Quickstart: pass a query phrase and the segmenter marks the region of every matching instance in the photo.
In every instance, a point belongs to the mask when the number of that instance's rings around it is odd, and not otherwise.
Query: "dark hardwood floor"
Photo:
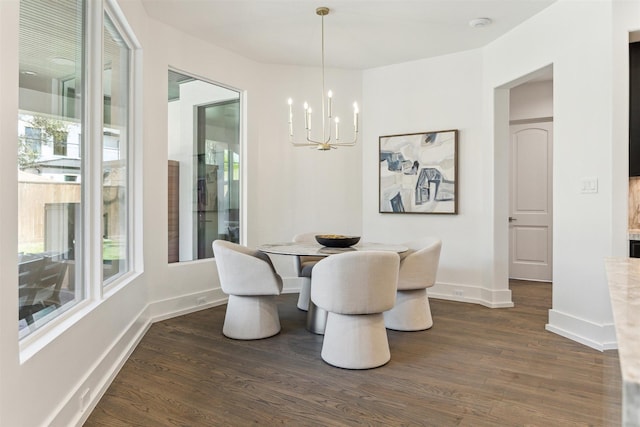
[[[225,338],[221,332],[226,305],[154,324],[143,339],[86,422],[86,426],[240,426],[248,425],[344,426],[619,426],[621,422],[621,380],[617,351],[600,352],[546,331],[547,311],[551,306],[551,285],[513,281],[511,286],[515,307],[508,309],[490,309],[476,305],[431,299],[434,328],[419,332],[388,332],[392,360],[384,367],[362,371],[343,370],[329,366],[319,357],[323,338],[305,331],[305,313],[296,308],[297,294],[282,295],[278,299],[282,330],[276,337],[255,341],[238,341]]]

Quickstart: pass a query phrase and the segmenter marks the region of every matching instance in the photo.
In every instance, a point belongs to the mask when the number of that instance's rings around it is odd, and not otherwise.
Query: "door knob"
[[[512,222],[518,220],[512,217],[510,217],[508,218],[509,222]]]

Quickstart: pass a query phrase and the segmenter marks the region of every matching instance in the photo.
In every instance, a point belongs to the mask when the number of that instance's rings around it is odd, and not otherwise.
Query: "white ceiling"
[[[320,66],[321,32],[321,18],[314,12],[318,6],[331,7],[331,13],[325,17],[325,59],[327,67],[364,69],[409,61],[477,48],[487,44],[552,4],[555,0],[351,0],[333,1],[296,0],[143,0],[144,7],[151,17],[179,29],[184,32],[259,62],[278,64]],[[468,23],[472,18],[487,17],[492,19],[492,25],[482,28],[471,28]]]

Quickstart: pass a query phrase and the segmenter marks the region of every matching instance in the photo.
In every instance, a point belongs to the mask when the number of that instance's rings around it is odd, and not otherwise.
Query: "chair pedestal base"
[[[223,330],[223,334],[229,338],[246,340],[266,338],[277,334],[281,329],[275,296],[271,295],[265,296],[247,296],[229,295]]]
[[[384,312],[384,320],[386,328],[394,330],[405,331],[416,331],[429,329],[433,326],[433,322],[427,295],[426,289],[418,289],[416,290],[398,290],[394,307],[391,310]]]
[[[346,315],[329,312],[327,320],[321,355],[322,359],[329,364],[337,367],[349,369],[367,369],[382,366],[390,360],[390,353],[383,315],[380,313],[372,314]]]

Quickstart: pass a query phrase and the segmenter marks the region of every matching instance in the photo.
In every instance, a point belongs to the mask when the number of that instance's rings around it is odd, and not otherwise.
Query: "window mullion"
[[[84,216],[86,221],[85,248],[88,267],[85,274],[87,286],[87,297],[91,299],[102,299],[102,279],[103,275],[102,264],[102,151],[103,115],[103,8],[102,1],[89,1],[87,7],[87,42],[86,49],[87,67],[85,71],[86,91],[86,100],[84,104],[87,130],[84,143],[85,153],[84,175],[85,183],[85,202]]]

